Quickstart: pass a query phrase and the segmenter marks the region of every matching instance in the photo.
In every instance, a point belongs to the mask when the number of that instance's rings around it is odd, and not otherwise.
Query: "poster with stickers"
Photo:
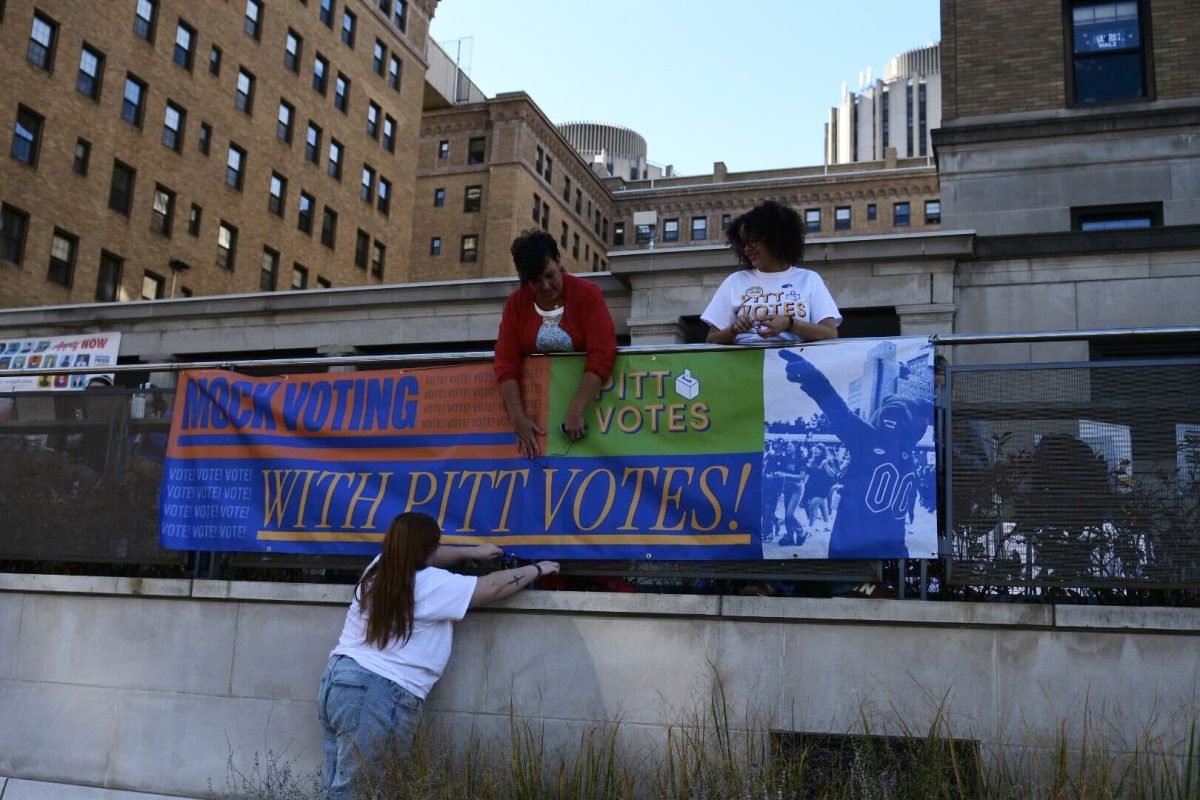
[[[934,481],[932,348],[923,336],[790,347],[619,354],[611,374],[585,412],[587,431],[581,440],[568,439],[559,428],[586,361],[581,355],[526,359],[522,381],[526,406],[544,431],[537,458],[522,458],[490,364],[258,377],[217,370],[186,371],[177,391],[160,500],[160,544],[171,549],[342,554],[376,554],[391,518],[402,512],[424,512],[439,522],[443,544],[493,543],[523,558],[725,560],[930,557],[937,549]]]
[[[20,374],[32,370],[60,368],[67,369],[108,366],[117,364],[121,333],[89,333],[69,336],[32,337],[19,339],[0,340],[0,392],[33,391],[76,391],[84,389],[89,379],[102,374],[112,381],[113,373],[39,374]]]

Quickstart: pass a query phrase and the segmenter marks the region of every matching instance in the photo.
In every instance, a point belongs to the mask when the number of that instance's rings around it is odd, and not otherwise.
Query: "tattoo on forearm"
[[[508,582],[509,585],[515,585],[519,584],[521,580],[521,576],[515,574]]]

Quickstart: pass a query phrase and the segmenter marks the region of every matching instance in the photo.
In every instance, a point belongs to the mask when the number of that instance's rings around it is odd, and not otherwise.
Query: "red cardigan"
[[[562,297],[565,310],[559,326],[570,335],[575,350],[588,354],[584,369],[606,380],[610,375],[616,352],[615,330],[611,315],[599,288],[593,283],[564,272]],[[521,358],[536,352],[536,337],[542,321],[536,310],[532,288],[524,284],[509,296],[503,311],[495,351],[494,371],[498,383],[521,378]]]

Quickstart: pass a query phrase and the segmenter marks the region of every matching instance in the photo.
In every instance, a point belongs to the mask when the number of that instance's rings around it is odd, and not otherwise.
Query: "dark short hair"
[[[560,255],[556,241],[549,233],[540,229],[530,229],[521,233],[512,243],[511,252],[515,266],[522,283],[534,280],[544,272],[547,260],[559,261]]]
[[[726,241],[733,249],[742,268],[753,268],[743,250],[742,239],[748,237],[756,240],[775,256],[784,260],[790,265],[799,264],[802,258],[804,243],[804,227],[798,213],[787,205],[768,200],[733,220],[726,233]]]

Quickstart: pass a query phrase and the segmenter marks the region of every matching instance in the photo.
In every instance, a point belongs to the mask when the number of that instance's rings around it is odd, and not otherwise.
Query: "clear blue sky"
[[[730,171],[818,165],[823,162],[823,128],[830,108],[839,102],[842,82],[855,91],[859,72],[871,68],[878,79],[891,56],[939,40],[939,0],[720,0],[448,0],[441,0],[430,33],[455,56],[454,40],[470,36],[470,77],[489,96],[508,91],[526,91],[553,122],[598,121],[633,128],[648,141],[648,159],[691,175],[710,173],[714,161],[724,161]]]

